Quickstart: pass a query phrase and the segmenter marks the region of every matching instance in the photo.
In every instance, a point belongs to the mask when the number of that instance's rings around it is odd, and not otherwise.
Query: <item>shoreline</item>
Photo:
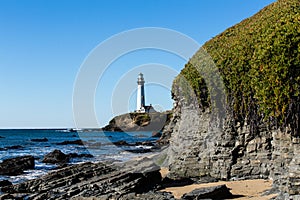
[[[192,184],[183,186],[173,187],[167,187],[163,189],[159,190],[162,192],[169,192],[173,194],[175,198],[176,199],[180,199],[183,195],[192,191],[195,189],[205,188],[215,186],[226,185],[230,190],[234,197],[230,199],[242,200],[246,200],[252,198],[258,200],[268,200],[277,196],[279,194],[264,194],[266,193],[272,189],[272,184],[274,183],[270,180],[260,179],[250,179],[248,180],[225,181],[212,182],[208,183],[196,184]],[[160,171],[162,178],[166,177],[169,172],[168,168],[164,167],[162,167]]]
[[[174,187],[163,187],[163,182],[169,173],[168,168],[159,166],[154,163],[155,157],[160,154],[157,152],[150,155],[139,155],[125,162],[96,162],[85,162],[60,169],[52,171],[41,177],[18,184],[8,188],[4,187],[4,193],[0,194],[0,198],[4,195],[11,195],[18,196],[26,194],[29,199],[34,198],[39,199],[45,195],[52,195],[54,191],[61,191],[65,195],[72,195],[64,197],[72,198],[79,194],[79,199],[86,194],[86,190],[92,194],[99,197],[99,199],[104,198],[110,199],[116,195],[115,190],[122,193],[122,189],[129,187],[129,189],[124,190],[122,195],[128,196],[128,199],[135,199],[142,195],[145,198],[158,198],[162,196],[167,198],[180,199],[184,194],[189,193],[195,189],[226,185],[234,196],[229,199],[245,200],[251,198],[262,200],[266,200],[277,196],[277,194],[271,194],[264,196],[264,192],[271,190],[272,182],[271,180],[258,179],[233,181],[223,181],[199,184],[190,184]],[[95,188],[104,187],[104,190],[95,193]],[[56,183],[64,185],[55,185]],[[158,197],[154,195],[160,195]]]

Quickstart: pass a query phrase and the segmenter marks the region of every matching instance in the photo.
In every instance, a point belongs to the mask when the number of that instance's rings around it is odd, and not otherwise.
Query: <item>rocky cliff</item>
[[[279,0],[264,9],[252,17],[229,29],[206,43],[193,57],[174,81],[172,93],[176,103],[173,112],[173,117],[169,125],[165,127],[164,138],[170,137],[169,141],[170,145],[167,160],[170,171],[169,178],[177,178],[196,177],[201,180],[208,177],[221,180],[262,178],[274,180],[274,191],[280,191],[279,199],[300,198],[300,167],[299,145],[300,105],[299,93],[300,85],[300,2],[296,0]],[[221,80],[215,80],[218,76]]]
[[[120,132],[127,131],[149,131],[160,132],[164,127],[164,126],[168,125],[172,116],[172,112],[170,111],[166,111],[164,112],[142,113],[134,113],[136,112],[120,115],[115,117],[110,121],[108,125],[103,128],[102,129],[106,131],[122,131]]]

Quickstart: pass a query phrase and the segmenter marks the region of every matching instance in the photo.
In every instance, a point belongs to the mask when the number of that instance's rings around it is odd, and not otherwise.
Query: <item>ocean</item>
[[[142,154],[129,152],[130,150],[141,149],[146,149],[153,148],[149,145],[141,145],[140,142],[150,141],[154,142],[156,139],[151,137],[152,133],[150,132],[106,132],[98,131],[80,132],[82,131],[75,132],[65,129],[46,129],[42,130],[36,129],[0,129],[0,162],[6,159],[26,155],[31,155],[35,157],[35,170],[25,170],[24,174],[16,176],[0,176],[0,180],[8,180],[14,183],[18,183],[39,177],[56,168],[57,168],[57,165],[43,163],[42,160],[46,154],[51,152],[57,149],[66,154],[72,153],[83,154],[90,154],[94,156],[91,158],[87,157],[73,158],[70,160],[70,164],[80,163],[90,161],[90,162],[105,161],[125,161],[141,155]],[[85,145],[71,144],[64,145],[58,144],[67,141],[74,141],[76,140],[82,140]],[[124,141],[132,145],[129,146],[125,145],[117,146],[112,143],[119,141]],[[32,141],[32,139],[42,139],[47,138],[47,142]],[[146,155],[151,153],[146,153]]]

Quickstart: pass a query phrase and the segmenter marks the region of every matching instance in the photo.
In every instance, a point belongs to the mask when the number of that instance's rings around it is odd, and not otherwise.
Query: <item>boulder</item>
[[[24,156],[8,159],[4,160],[1,164],[0,162],[0,175],[8,175],[12,176],[15,175],[19,175],[23,173],[23,170],[32,169],[34,169],[35,166],[34,157],[29,155],[28,156]]]
[[[71,158],[82,158],[84,157],[89,158],[93,158],[93,155],[89,154],[79,154],[75,153],[65,154],[59,150],[55,150],[45,155],[43,160],[41,161],[44,163],[58,164],[61,166],[59,167],[67,166],[63,164],[67,164]]]
[[[139,148],[135,148],[137,149],[127,149],[126,151],[133,153],[147,153],[152,152],[151,149]]]
[[[119,140],[121,141],[113,142],[114,145],[119,146],[130,146],[130,144],[123,140]]]
[[[89,158],[93,158],[94,156],[90,154],[83,154],[71,153],[66,155],[70,158],[84,158],[82,157]]]
[[[0,195],[0,199],[3,200],[12,200],[16,199],[13,195],[9,194],[2,194],[4,195]]]
[[[24,147],[20,145],[15,145],[13,146],[8,146],[4,148],[7,149],[13,149],[13,150],[17,149],[21,149]]]
[[[3,187],[8,186],[13,184],[9,181],[7,180],[6,180],[1,180],[0,183],[0,188]]]
[[[54,150],[54,151],[49,153],[45,155],[43,160],[42,161],[43,163],[60,164],[67,163],[69,160],[69,156],[65,154],[59,150]]]
[[[226,185],[218,185],[220,186],[215,186],[211,187],[203,188],[196,189],[190,192],[183,195],[182,199],[185,200],[205,199],[209,199],[218,200],[230,198],[232,197],[232,195],[228,187],[227,189]]]
[[[59,145],[68,145],[72,144],[79,145],[84,145],[83,141],[81,140],[74,140],[72,141],[66,141],[59,143],[56,144]]]
[[[31,139],[32,142],[48,142],[48,139],[46,138],[39,138],[35,139]]]
[[[151,191],[146,193],[140,194],[138,194],[132,193],[124,195],[119,195],[122,196],[122,200],[133,200],[131,199],[140,200],[171,200],[175,200],[174,196],[170,193],[166,192]],[[78,200],[80,199],[75,199]]]
[[[165,177],[162,181],[161,185],[165,188],[168,187],[173,187],[184,186],[193,184],[195,182],[192,179],[188,178],[183,178],[175,180],[171,179],[167,177]]]

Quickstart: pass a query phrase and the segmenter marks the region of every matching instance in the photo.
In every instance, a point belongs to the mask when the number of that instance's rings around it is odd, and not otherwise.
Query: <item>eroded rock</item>
[[[117,165],[113,165],[109,163],[85,163],[71,166],[51,172],[43,177],[36,179],[27,181],[23,183],[3,187],[2,191],[13,195],[23,193],[27,193],[27,199],[69,199],[77,197],[79,198],[90,197],[94,197],[97,199],[113,199],[117,198],[122,199],[123,197],[128,199],[133,196],[139,196],[139,194],[146,193],[155,187],[161,180],[161,176],[159,172],[159,167],[157,166],[149,160],[132,162]],[[152,199],[162,195],[157,194],[151,196]],[[140,167],[136,167],[136,163],[141,163]],[[130,195],[127,198],[126,195]]]
[[[220,186],[215,186],[211,187],[203,188],[196,189],[182,196],[182,200],[190,200],[203,199],[207,199],[218,200],[230,198],[232,197],[232,195],[230,191],[226,186],[227,185],[218,185]]]
[[[28,156],[24,156],[8,159],[4,160],[1,164],[0,162],[0,175],[11,175],[9,176],[19,175],[23,173],[23,170],[32,169],[34,169],[35,166],[34,157],[29,155]]]
[[[54,150],[54,151],[49,153],[45,155],[43,160],[42,161],[43,163],[60,164],[61,164],[69,162],[70,157],[59,150]]]

